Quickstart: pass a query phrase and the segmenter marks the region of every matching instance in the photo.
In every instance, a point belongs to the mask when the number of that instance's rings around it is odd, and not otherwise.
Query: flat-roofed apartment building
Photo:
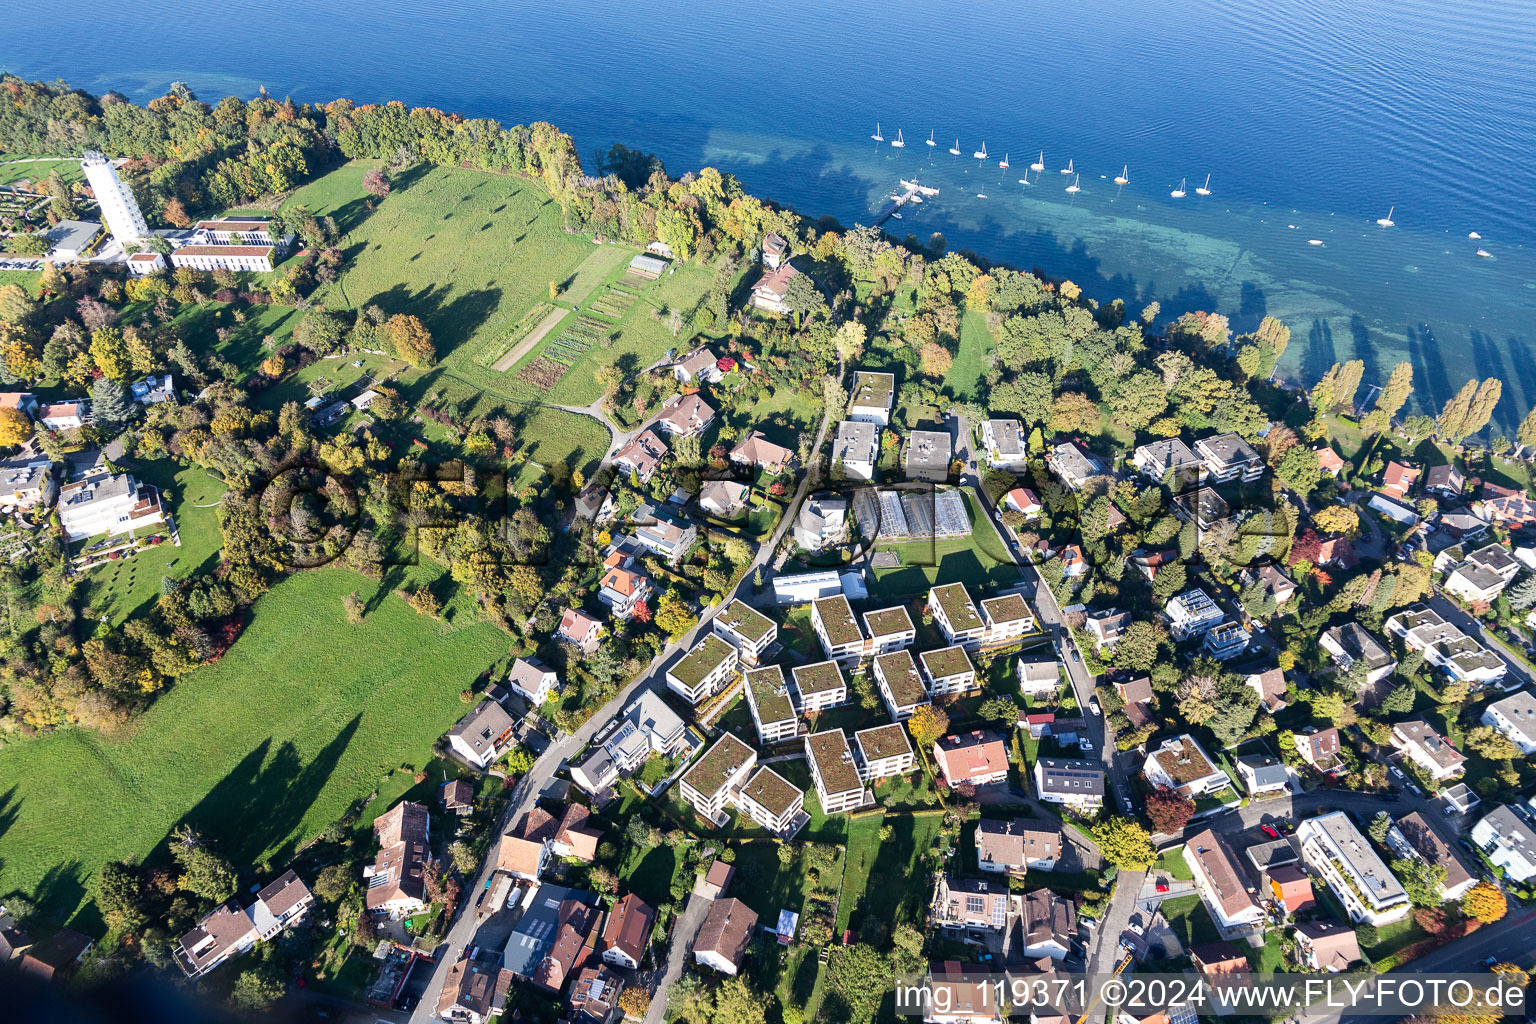
[[[715,634],[709,634],[666,672],[667,686],[695,706],[719,691],[735,676],[739,665],[739,655],[737,649]]]
[[[1034,631],[1037,622],[1027,602],[1016,593],[982,600],[980,610],[962,583],[931,587],[929,595],[929,607],[949,643],[974,651],[1005,646]]]
[[[928,694],[911,653],[905,650],[899,650],[875,658],[873,671],[877,687],[893,721],[902,721],[910,717],[917,707],[929,703]]]
[[[865,371],[857,371],[849,397],[848,419],[853,421],[873,424],[888,427],[895,394],[895,379],[893,374]]]
[[[869,640],[865,652],[865,657],[872,657],[909,646],[916,639],[915,627],[906,609],[900,605],[866,612],[863,617]]]
[[[1410,911],[1410,902],[1404,888],[1343,811],[1333,811],[1301,822],[1296,833],[1304,860],[1318,872],[1355,922],[1366,922],[1378,927],[1405,918]]]
[[[904,727],[896,723],[892,723],[860,730],[855,733],[854,742],[858,751],[861,775],[867,783],[911,771],[915,764],[915,754]]]
[[[825,661],[803,666],[797,666],[792,671],[794,683],[793,693],[797,701],[799,712],[803,715],[812,714],[847,702],[847,687],[836,661]]]
[[[1105,775],[1101,765],[1087,760],[1041,757],[1036,760],[1033,771],[1037,796],[1042,802],[1061,804],[1083,813],[1092,813],[1102,806],[1105,789]]]
[[[927,690],[931,698],[946,694],[959,694],[968,692],[976,687],[976,672],[963,647],[956,645],[922,652],[918,656],[927,682]]]
[[[1036,619],[1026,600],[1019,594],[1009,594],[996,597],[983,599],[979,604],[984,626],[979,646],[984,650],[1005,646],[1036,630]]]
[[[799,733],[800,723],[787,687],[782,669],[777,664],[748,670],[744,674],[746,695],[760,744],[768,744],[793,738]]]
[[[804,793],[770,768],[762,766],[735,792],[735,801],[739,810],[753,821],[783,839],[790,839],[810,818],[803,809]]]
[[[742,662],[749,666],[757,665],[765,650],[773,644],[777,637],[777,624],[767,616],[753,609],[740,600],[734,600],[712,620],[714,632],[736,648]]]
[[[846,664],[855,664],[862,660],[906,647],[915,640],[916,630],[906,609],[900,606],[874,610],[864,613],[862,631],[846,596],[838,594],[812,602],[812,624],[828,658]]]
[[[718,827],[727,823],[726,808],[734,804],[734,791],[747,778],[757,761],[757,754],[752,748],[730,733],[724,733],[679,780],[679,792],[701,817]]]
[[[845,735],[841,729],[833,729],[805,736],[805,749],[813,780],[824,813],[830,814],[855,810],[873,803],[872,794],[864,787],[864,781]]]

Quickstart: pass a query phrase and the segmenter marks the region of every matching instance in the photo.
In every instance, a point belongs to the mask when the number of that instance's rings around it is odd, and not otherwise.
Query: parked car
[[[1091,712],[1095,715],[1101,715],[1102,711],[1101,706],[1096,695],[1092,695],[1088,703],[1088,706]]]
[[[1170,891],[1170,886],[1166,879],[1162,878],[1158,878],[1155,885],[1155,891],[1158,893],[1166,893]]]
[[[1380,799],[1385,802],[1396,802],[1400,800],[1400,795],[1394,792],[1380,794]]]
[[[1280,838],[1280,833],[1274,827],[1266,823],[1260,825],[1261,831],[1268,837],[1272,839],[1276,839]]]

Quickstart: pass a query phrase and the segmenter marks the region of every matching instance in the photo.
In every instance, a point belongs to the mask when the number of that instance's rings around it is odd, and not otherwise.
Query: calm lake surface
[[[0,59],[9,72],[147,99],[183,79],[204,99],[267,90],[302,100],[402,101],[516,122],[547,119],[574,135],[585,162],[615,141],[658,154],[674,174],[709,164],[737,174],[751,191],[848,224],[870,220],[901,177],[917,176],[942,194],[887,225],[893,234],[943,232],[951,247],[1073,278],[1099,300],[1161,301],[1165,313],[1215,307],[1245,330],[1272,313],[1294,328],[1281,375],[1310,382],[1337,359],[1364,358],[1368,386],[1404,357],[1415,362],[1418,401],[1435,407],[1472,375],[1501,375],[1507,388],[1493,425],[1509,434],[1536,397],[1536,6],[1526,0],[1274,0],[1261,4],[1212,0],[916,3],[907,0],[755,3],[465,1],[447,6],[400,0],[275,0],[266,4],[76,1],[10,9]],[[904,131],[905,150],[870,141],[878,120],[888,140]],[[1081,175],[1079,195],[1066,195],[1068,160]],[[1045,171],[1018,183],[1043,148]],[[1393,206],[1396,228],[1376,226]],[[1213,195],[1195,195],[1208,173]],[[1186,177],[1188,197],[1168,195]],[[1111,182],[1128,163],[1130,184]],[[989,161],[970,158],[985,142]]]

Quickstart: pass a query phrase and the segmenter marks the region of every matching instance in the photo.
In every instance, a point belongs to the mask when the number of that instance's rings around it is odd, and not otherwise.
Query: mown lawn
[[[1172,932],[1186,951],[1192,946],[1219,941],[1221,935],[1199,895],[1190,895],[1162,901],[1160,911]]]
[[[851,926],[857,929],[866,917],[890,928],[901,922],[919,924],[929,896],[923,859],[936,845],[943,819],[942,811],[860,817],[848,822],[847,852],[835,929],[837,935]],[[890,840],[881,841],[881,829],[888,824],[893,829]],[[878,881],[871,887],[872,877]]]
[[[0,748],[0,890],[31,893],[47,918],[64,921],[87,903],[92,877],[105,860],[153,856],[173,828],[185,821],[201,831],[241,868],[279,866],[303,843],[363,800],[401,765],[424,766],[434,741],[466,711],[458,693],[506,653],[505,637],[491,626],[474,623],[458,628],[420,617],[394,596],[352,572],[332,568],[294,576],[258,602],[246,634],[217,665],[198,670],[159,698],[151,708],[115,737],[68,729]],[[346,623],[340,599],[356,588],[369,602],[362,624]]]
[[[881,550],[892,550],[900,554],[902,567],[874,571],[874,582],[869,588],[872,599],[884,601],[904,599],[926,594],[933,584],[960,582],[975,588],[1008,585],[1018,582],[1019,570],[1003,549],[1003,543],[987,523],[980,521],[980,511],[968,491],[965,498],[973,532],[965,538],[926,540],[877,545]]]
[[[66,181],[78,180],[84,177],[79,159],[61,159],[32,162],[11,162],[24,159],[21,155],[7,155],[7,162],[0,164],[0,185],[9,185],[25,179],[37,183],[44,181],[54,170],[58,170]]]
[[[101,566],[87,573],[80,598],[82,606],[91,609],[96,620],[105,615],[113,628],[158,597],[163,576],[183,578],[202,568],[210,568],[223,542],[216,507],[227,487],[198,467],[182,469],[166,459],[137,465],[133,470],[138,480],[160,487],[162,503],[172,515],[182,543],[178,548],[168,540],[156,547],[144,548],[128,559]]]
[[[969,309],[963,316],[958,351],[951,367],[943,382],[957,398],[963,401],[973,401],[981,398],[980,389],[981,377],[987,368],[990,356],[997,344],[988,326],[985,313]]]

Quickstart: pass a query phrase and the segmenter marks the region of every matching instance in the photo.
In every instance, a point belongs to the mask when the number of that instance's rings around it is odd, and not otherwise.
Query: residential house
[[[1213,830],[1207,829],[1188,839],[1182,851],[1182,858],[1193,874],[1197,889],[1215,921],[1224,933],[1240,933],[1251,937],[1262,932],[1264,911],[1252,892],[1253,887],[1246,871],[1224,839]]]
[[[567,982],[579,974],[594,951],[602,914],[592,894],[542,884],[534,895],[533,904],[525,909],[508,942],[503,958],[507,968],[539,989],[557,995],[563,992]]]
[[[1150,784],[1156,787],[1167,787],[1194,800],[1229,787],[1231,780],[1211,759],[1193,737],[1186,733],[1166,739],[1148,754],[1144,763],[1144,774]]]
[[[1260,478],[1264,470],[1264,463],[1256,451],[1236,433],[1226,433],[1196,441],[1195,449],[1201,458],[1208,473],[1218,483],[1227,483],[1238,480],[1249,483]]]
[[[904,727],[896,722],[860,730],[854,734],[854,743],[858,757],[857,762],[861,776],[867,783],[910,772],[915,764],[915,755]]]
[[[602,623],[578,608],[567,608],[563,614],[555,638],[570,642],[583,652],[589,654],[595,652],[599,641],[604,634]]]
[[[909,435],[905,461],[905,474],[908,480],[924,480],[941,483],[948,479],[953,439],[947,431],[914,430]]]
[[[1342,457],[1331,447],[1321,446],[1315,450],[1318,457],[1320,471],[1336,479],[1344,469],[1346,464]]]
[[[1473,638],[1467,636],[1433,610],[1423,605],[1415,605],[1387,619],[1385,626],[1388,634],[1399,638],[1409,650],[1422,652],[1427,662],[1443,671],[1450,679],[1481,686],[1503,679],[1509,669],[1506,662]]]
[[[714,633],[733,645],[737,650],[743,663],[750,666],[755,665],[761,660],[766,650],[773,645],[777,637],[777,623],[738,599],[733,601],[711,620]]]
[[[1401,501],[1409,498],[1416,486],[1420,475],[1420,470],[1416,467],[1395,461],[1390,461],[1384,471],[1381,492],[1390,497]]]
[[[923,990],[921,1003],[923,1024],[994,1024],[1004,1019],[1004,1009],[995,997],[995,991],[989,992],[990,976],[958,961],[931,962],[927,975],[922,981]]]
[[[864,655],[871,657],[908,647],[916,638],[915,627],[905,607],[898,605],[866,612],[863,617],[865,629],[869,636]]]
[[[1478,881],[1467,869],[1456,851],[1418,810],[1396,819],[1394,832],[1406,842],[1407,852],[1443,869],[1446,873],[1442,885],[1442,902],[1458,901]]]
[[[1440,497],[1452,500],[1459,500],[1465,491],[1465,477],[1454,465],[1446,464],[1429,468],[1425,473],[1423,479],[1425,491]]]
[[[1106,788],[1104,772],[1101,765],[1087,760],[1044,757],[1038,757],[1034,765],[1033,774],[1037,798],[1043,802],[1060,804],[1071,808],[1081,814],[1092,814],[1102,807]]]
[[[653,590],[649,576],[629,568],[633,561],[616,554],[610,556],[610,564],[599,584],[599,600],[608,606],[613,616],[623,621],[630,619],[639,603],[648,599]]]
[[[147,406],[169,401],[176,402],[173,374],[167,373],[158,375],[150,375],[130,385],[130,393],[135,403]]]
[[[1035,657],[1021,654],[1018,659],[1015,672],[1021,693],[1032,696],[1041,696],[1053,694],[1061,687],[1060,663],[1050,655]]]
[[[1316,564],[1321,567],[1346,569],[1353,568],[1359,560],[1352,543],[1346,536],[1324,537],[1320,543]]]
[[[750,304],[758,310],[784,315],[792,312],[787,300],[787,294],[791,281],[800,274],[792,264],[786,262],[766,273],[751,287]]]
[[[1331,920],[1316,920],[1297,923],[1295,929],[1295,941],[1302,960],[1311,969],[1321,972],[1338,973],[1346,970],[1363,960],[1355,930],[1348,926]]]
[[[19,411],[25,414],[30,418],[35,419],[39,404],[35,394],[23,392],[5,392],[0,394],[0,410],[10,409]]]
[[[1304,859],[1324,880],[1355,923],[1366,922],[1378,927],[1405,918],[1410,908],[1408,897],[1400,883],[1343,811],[1334,811],[1302,821],[1298,826],[1296,836]]]
[[[607,917],[602,936],[602,960],[607,963],[636,970],[644,958],[656,920],[656,911],[636,894],[631,892],[619,899]]]
[[[1464,771],[1465,756],[1440,734],[1425,719],[1417,718],[1393,724],[1392,731],[1393,746],[1408,757],[1434,780],[1441,781],[1460,776]]]
[[[449,731],[446,737],[449,749],[477,769],[485,771],[512,748],[515,721],[496,700],[483,699]]]
[[[788,258],[789,246],[787,241],[776,233],[770,232],[765,235],[762,246],[762,261],[764,265],[772,269],[777,269]]]
[[[1022,878],[1028,870],[1051,870],[1060,858],[1066,838],[1061,826],[1024,818],[1004,820],[983,818],[976,825],[975,840],[978,870]]]
[[[302,920],[315,901],[312,893],[296,873],[290,870],[260,890],[251,906],[242,910],[233,898],[204,916],[194,928],[180,938],[172,951],[175,960],[189,978],[201,977],[228,960],[244,953],[259,941],[268,941],[287,928]]]
[[[1216,490],[1210,487],[1204,486],[1181,493],[1174,497],[1171,503],[1171,511],[1180,521],[1193,524],[1201,531],[1210,531],[1233,516],[1231,508]]]
[[[814,494],[807,497],[800,507],[793,529],[793,534],[796,544],[805,551],[813,553],[847,543],[848,537],[847,523],[848,503],[845,499],[827,494]]]
[[[42,505],[47,506],[53,502],[58,493],[58,484],[53,474],[51,462],[46,456],[34,457],[24,457],[0,463],[0,511],[9,511],[13,509],[29,509]]]
[[[888,426],[896,392],[894,374],[865,371],[858,371],[855,375],[849,401],[848,416],[850,420],[872,424],[881,427]]]
[[[1481,719],[1483,723],[1494,728],[1507,737],[1526,755],[1536,754],[1536,697],[1528,690],[1524,690],[1486,706]]]
[[[1235,622],[1223,622],[1214,626],[1204,634],[1203,649],[1218,661],[1226,661],[1243,654],[1252,637],[1243,626]]]
[[[989,730],[974,730],[968,733],[941,737],[934,743],[933,756],[942,778],[950,789],[954,789],[961,785],[982,786],[1005,781],[1008,773],[1008,758],[1006,746],[996,733]]]
[[[704,482],[699,493],[699,505],[701,509],[721,519],[729,519],[737,515],[746,508],[750,488],[747,484],[726,480],[711,480]]]
[[[1013,645],[1022,637],[1036,631],[1036,619],[1026,600],[1019,594],[1015,593],[984,599],[980,602],[980,611],[984,626],[979,642],[982,649],[998,648]]]
[[[679,792],[701,817],[716,827],[723,827],[728,820],[725,809],[734,802],[734,792],[745,780],[756,764],[757,753],[731,733],[724,733],[680,779]]]
[[[789,449],[769,441],[761,431],[752,431],[730,451],[730,462],[776,474],[784,473],[795,461],[795,453]]]
[[[507,678],[509,686],[536,707],[546,702],[551,695],[560,689],[559,678],[554,671],[535,658],[517,658]]]
[[[812,714],[847,703],[847,686],[837,662],[830,660],[792,668],[794,686],[792,693],[799,712],[804,715]]]
[[[1235,758],[1235,767],[1244,788],[1250,797],[1284,792],[1289,788],[1290,776],[1285,764],[1273,755],[1261,754],[1243,754]]]
[[[1152,704],[1154,700],[1154,693],[1149,676],[1142,675],[1136,676],[1125,674],[1116,678],[1113,684],[1118,694],[1127,705],[1136,704]]]
[[[94,943],[88,936],[67,927],[59,930],[45,940],[40,941],[21,951],[17,967],[24,974],[43,982],[51,982],[67,978],[73,974]]]
[[[1175,596],[1166,603],[1164,612],[1170,623],[1170,631],[1174,639],[1180,641],[1201,637],[1215,625],[1225,620],[1225,614],[1201,588],[1193,588]]]
[[[612,760],[615,772],[632,772],[652,756],[670,757],[681,753],[688,745],[687,731],[683,721],[658,694],[644,689],[637,698],[624,708],[620,715],[598,739],[599,744]],[[589,793],[594,789],[583,785]]]
[[[803,808],[804,793],[768,767],[759,767],[752,775],[733,795],[737,808],[751,820],[786,841],[792,838],[810,818]]]
[[[852,811],[874,803],[872,795],[865,787],[865,783],[846,737],[840,728],[806,735],[805,740],[806,757],[823,812],[829,814]]]
[[[976,687],[976,672],[962,647],[957,645],[934,650],[921,652],[918,658],[927,681],[927,688],[930,698],[943,695],[967,693]]]
[[[1304,761],[1320,772],[1332,773],[1342,766],[1340,754],[1340,738],[1337,728],[1330,727],[1310,733],[1295,733],[1294,738],[1298,752]]]
[[[616,1024],[627,1016],[618,1004],[626,984],[624,978],[610,966],[604,964],[582,968],[571,985],[568,998],[569,1008],[564,1024]]]
[[[677,394],[665,400],[656,422],[668,434],[684,437],[700,434],[714,420],[715,412],[698,394]]]
[[[1137,472],[1150,481],[1158,483],[1168,480],[1173,491],[1181,492],[1191,485],[1198,484],[1203,481],[1205,470],[1200,458],[1179,438],[1168,438],[1140,446],[1135,449],[1132,462]]]
[[[404,800],[376,819],[372,828],[381,846],[372,864],[365,867],[363,872],[366,885],[365,903],[367,910],[396,919],[410,915],[426,907],[425,872],[432,859],[429,836],[430,821],[428,809],[419,803]]]
[[[928,599],[929,609],[948,642],[974,649],[980,646],[986,626],[963,584],[958,582],[930,588]]]
[[[1273,562],[1267,562],[1262,565],[1245,569],[1239,575],[1239,584],[1245,589],[1256,584],[1262,585],[1268,598],[1274,601],[1276,610],[1282,609],[1297,592],[1297,584],[1292,580]]]
[[[721,379],[717,366],[717,356],[705,345],[695,349],[682,359],[672,365],[673,375],[680,384],[688,384],[697,381],[712,383]]]
[[[695,962],[729,975],[735,975],[743,963],[746,951],[758,925],[758,915],[743,903],[735,898],[727,897],[713,902],[694,940],[693,953]]]
[[[748,670],[744,674],[744,685],[748,706],[752,716],[760,744],[765,745],[793,738],[799,734],[800,724],[786,686],[782,669],[777,664]]]
[[[606,521],[611,515],[615,505],[611,491],[595,479],[585,485],[577,494],[574,503],[574,511],[578,517],[595,522]]]
[[[1369,507],[1397,523],[1411,528],[1417,526],[1422,521],[1415,506],[1380,493],[1372,494],[1368,502]]]
[[[1029,461],[1025,431],[1019,419],[992,419],[984,422],[981,427],[981,436],[989,467],[1019,472],[1027,468]]]
[[[863,658],[867,645],[847,597],[839,594],[812,602],[812,625],[828,658],[843,663],[855,664]]]
[[[1020,513],[1027,519],[1037,518],[1043,510],[1043,506],[1036,494],[1030,489],[1020,486],[1010,490],[1004,495],[1003,502],[1004,508]]]
[[[1087,616],[1084,627],[1094,641],[1100,655],[1111,652],[1120,637],[1133,620],[1131,614],[1114,609],[1107,609]]]
[[[1101,463],[1076,442],[1069,441],[1054,446],[1047,455],[1047,462],[1050,468],[1063,482],[1069,489],[1075,491],[1081,489],[1088,480],[1103,474],[1105,470]]]
[[[474,808],[474,786],[461,778],[444,782],[439,788],[439,801],[445,811],[461,816],[471,813]]]
[[[1272,866],[1266,869],[1271,894],[1276,903],[1294,918],[1318,905],[1309,874],[1293,863]]]
[[[74,401],[41,405],[38,410],[37,418],[40,425],[56,431],[77,430],[91,422],[90,401],[83,399],[79,399]]]
[[[459,1024],[483,1024],[504,1012],[508,993],[515,976],[512,971],[493,963],[472,958],[469,950],[465,950],[458,960],[450,966],[435,1006],[435,1018]]]
[[[738,650],[718,635],[712,633],[701,640],[683,657],[679,659],[666,671],[667,687],[693,705],[697,705],[721,690],[736,677],[740,662]]]
[[[618,470],[642,483],[649,481],[668,452],[666,445],[651,429],[644,429],[616,452],[611,462]]]
[[[1474,551],[1446,577],[1443,585],[1447,591],[1467,602],[1492,602],[1519,573],[1519,563],[1499,544],[1490,544]]]
[[[1389,649],[1356,622],[1347,622],[1324,632],[1319,641],[1320,646],[1328,652],[1339,673],[1347,676],[1358,661],[1364,664],[1364,685],[1374,685],[1392,672],[1398,664]]]
[[[637,509],[631,521],[635,527],[634,538],[639,544],[670,563],[676,563],[697,543],[698,537],[697,527],[691,523],[648,505],[644,505]]]
[[[1200,974],[1217,980],[1219,984],[1247,980],[1251,973],[1250,963],[1245,955],[1229,942],[1221,941],[1192,946],[1188,950],[1192,963]]]
[[[1049,889],[1041,888],[1024,895],[1022,899],[1024,943],[1023,955],[1030,958],[1048,957],[1056,962],[1066,958],[1077,935],[1077,920],[1073,904]]]
[[[929,923],[944,932],[961,933],[981,931],[1000,932],[1007,926],[1011,910],[1016,906],[1017,897],[1011,897],[1008,882],[989,878],[952,878],[940,872],[936,880],[934,894],[930,907]]]
[[[899,650],[874,658],[873,672],[877,688],[893,721],[903,721],[910,717],[919,706],[929,703],[929,697],[911,653],[906,650]]]
[[[77,482],[66,483],[59,491],[57,509],[67,542],[73,542],[100,535],[116,536],[157,525],[166,521],[158,490],[151,485],[139,483],[132,474],[98,474]]]
[[[1273,713],[1284,709],[1288,704],[1285,698],[1287,683],[1282,669],[1271,668],[1259,673],[1248,674],[1245,678],[1245,683],[1258,695],[1261,709]]]
[[[1517,806],[1503,805],[1496,807],[1477,822],[1471,830],[1471,840],[1488,858],[1492,864],[1504,870],[1506,877],[1527,885],[1536,875],[1536,817],[1528,801]]]
[[[591,813],[579,804],[567,804],[559,819],[536,805],[502,835],[497,852],[497,869],[524,880],[537,881],[547,867],[551,857],[568,857],[586,862],[593,860],[602,832],[587,825]]]
[[[878,428],[866,421],[846,420],[839,423],[832,451],[833,479],[838,479],[839,471],[845,479],[858,481],[870,481],[874,479],[876,463],[878,459]]]

